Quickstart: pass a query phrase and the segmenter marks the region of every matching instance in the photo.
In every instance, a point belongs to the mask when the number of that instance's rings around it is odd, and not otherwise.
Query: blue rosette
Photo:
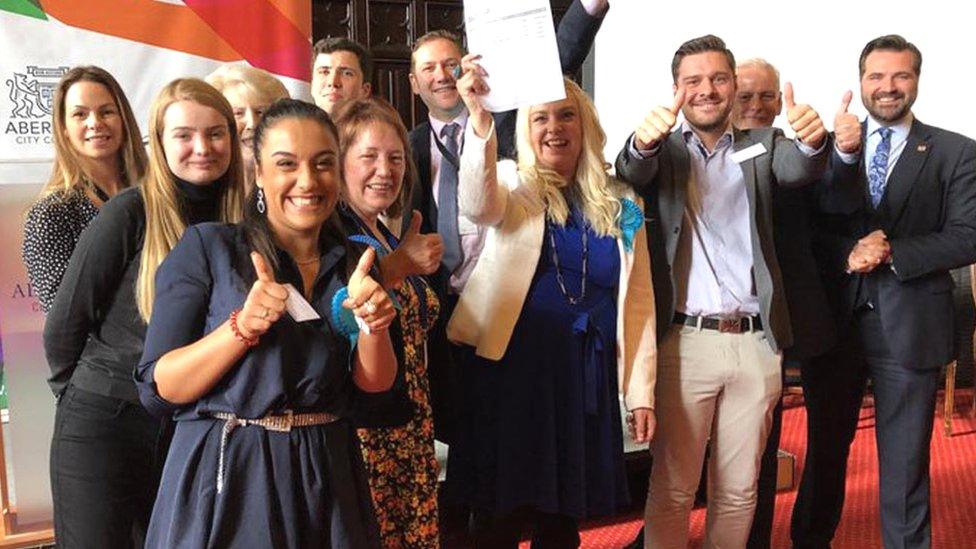
[[[333,297],[331,304],[332,325],[335,329],[350,340],[351,345],[355,346],[358,338],[359,329],[352,311],[342,306],[343,301],[348,297],[348,291],[347,287],[342,287]]]
[[[348,237],[350,241],[351,241],[368,246],[374,249],[378,258],[385,256],[389,253],[385,247],[374,237],[362,234],[357,234]]]
[[[638,205],[630,199],[620,198],[621,208],[621,214],[619,218],[619,227],[621,231],[625,250],[629,252],[633,252],[633,245],[634,235],[644,221],[644,216],[642,211]]]

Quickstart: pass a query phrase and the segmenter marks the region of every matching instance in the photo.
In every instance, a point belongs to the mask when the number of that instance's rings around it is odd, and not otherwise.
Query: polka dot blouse
[[[44,312],[49,310],[54,300],[72,253],[82,232],[97,215],[99,211],[83,191],[77,190],[58,190],[40,199],[32,205],[26,217],[22,255],[29,279]]]

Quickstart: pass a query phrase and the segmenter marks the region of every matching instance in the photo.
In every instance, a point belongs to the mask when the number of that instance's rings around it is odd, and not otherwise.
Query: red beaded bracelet
[[[250,348],[256,346],[259,341],[259,337],[248,338],[243,335],[240,330],[237,323],[238,314],[240,313],[240,309],[236,309],[230,313],[229,319],[230,327],[236,339],[240,341]]]

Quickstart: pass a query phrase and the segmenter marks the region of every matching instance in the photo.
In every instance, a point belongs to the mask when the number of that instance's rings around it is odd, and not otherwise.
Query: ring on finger
[[[377,311],[377,307],[371,300],[367,300],[364,304],[363,306],[367,314],[371,315],[375,313]]]

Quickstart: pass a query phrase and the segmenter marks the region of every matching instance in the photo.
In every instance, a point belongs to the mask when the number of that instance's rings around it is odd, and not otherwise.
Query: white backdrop
[[[606,155],[611,162],[631,131],[654,105],[669,105],[672,100],[670,64],[674,52],[684,40],[711,33],[723,38],[738,60],[762,56],[779,68],[783,82],[793,82],[797,102],[811,103],[832,130],[834,116],[844,91],[850,89],[856,93],[850,109],[862,118],[867,114],[860,102],[857,62],[861,49],[871,38],[890,33],[899,33],[919,47],[923,56],[918,99],[912,111],[923,122],[976,137],[976,111],[967,100],[976,86],[972,46],[964,46],[963,39],[976,31],[965,3],[951,3],[947,0],[873,2],[828,0],[817,2],[774,2],[766,0],[667,2],[644,0],[614,0],[596,42],[594,82],[596,103],[608,140]],[[789,128],[783,115],[775,122],[778,127]]]

